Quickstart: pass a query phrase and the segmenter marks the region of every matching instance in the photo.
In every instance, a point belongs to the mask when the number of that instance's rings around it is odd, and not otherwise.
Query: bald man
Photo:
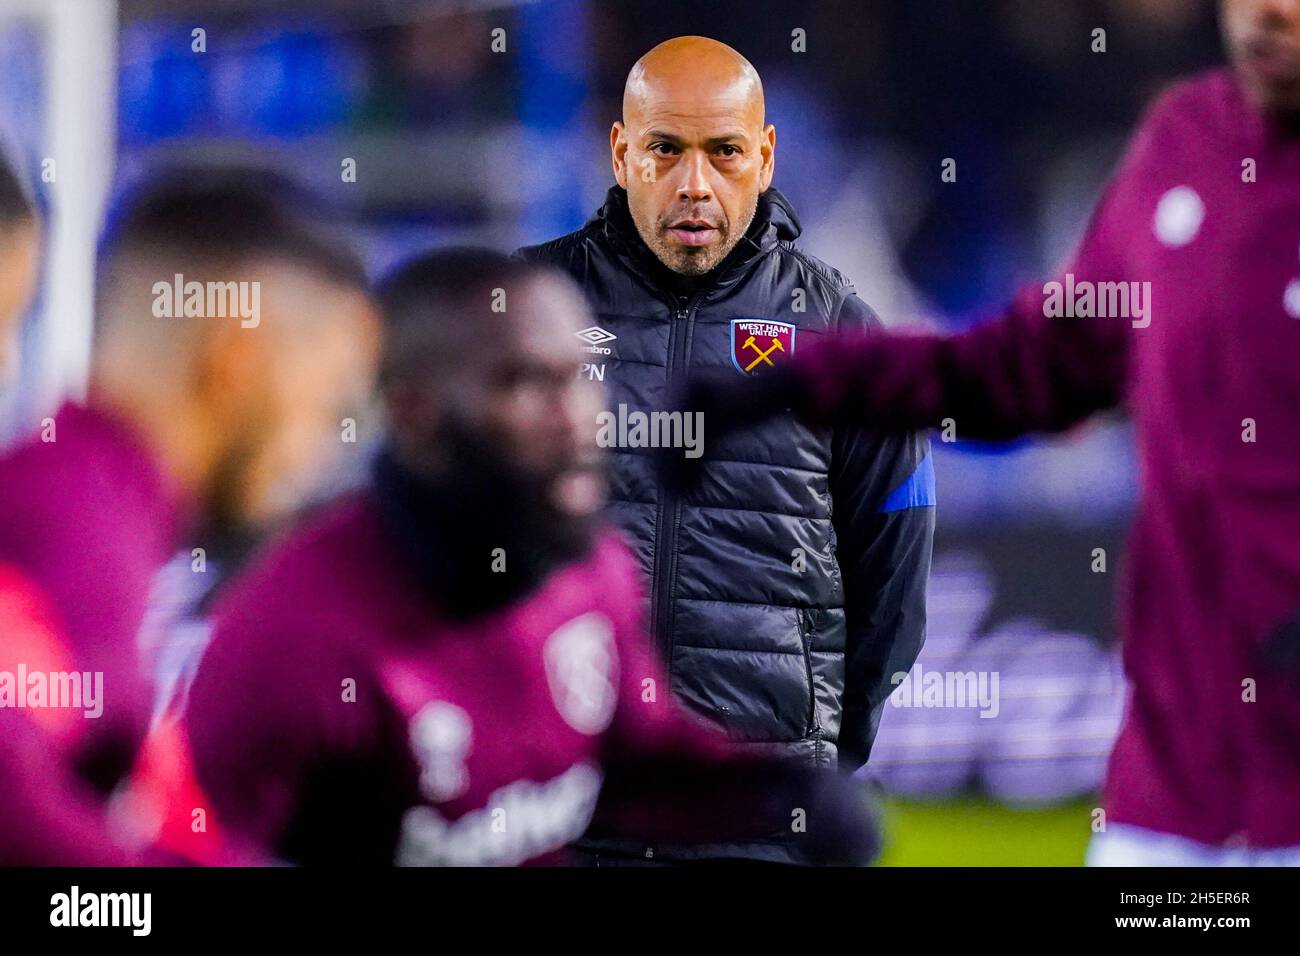
[[[520,252],[524,257],[561,267],[583,285],[597,322],[579,334],[587,354],[582,373],[606,383],[603,441],[611,450],[611,515],[626,533],[650,583],[652,632],[677,697],[752,749],[790,754],[810,765],[853,771],[866,762],[894,673],[908,671],[922,645],[934,512],[933,476],[925,437],[805,426],[790,415],[759,423],[712,446],[704,480],[686,496],[656,482],[652,456],[665,444],[698,456],[709,423],[660,415],[688,374],[764,375],[831,331],[870,328],[878,321],[843,275],[797,248],[800,224],[786,197],[772,187],[777,133],[766,121],[762,83],[755,69],[733,48],[704,37],[679,37],[655,47],[633,66],[609,141],[616,184],[594,219],[577,232]],[[645,846],[634,851],[656,859],[741,858],[800,863],[796,850],[779,841],[690,850]],[[596,846],[597,858],[628,852],[628,846]]]

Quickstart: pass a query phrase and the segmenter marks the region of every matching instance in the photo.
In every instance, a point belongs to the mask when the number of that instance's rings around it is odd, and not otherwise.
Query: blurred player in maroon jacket
[[[37,587],[19,568],[0,559],[0,864],[80,862],[107,865],[130,863],[135,857],[108,838],[101,808],[91,792],[72,775],[62,758],[61,746],[74,738],[83,712],[68,708],[18,708],[18,673],[67,673],[73,668],[71,657],[55,628],[51,613]],[[31,298],[38,276],[41,227],[33,199],[16,170],[0,149],[0,386],[6,384],[7,373],[16,363],[17,325]]]
[[[0,143],[0,384],[4,383],[16,357],[17,325],[31,298],[37,281],[41,234],[41,228],[33,199],[22,181],[20,173],[12,166]]]
[[[223,833],[251,840],[282,860],[311,864],[500,865],[562,861],[564,847],[585,833],[637,837],[647,857],[659,843],[795,833],[810,862],[863,862],[875,845],[863,794],[846,781],[761,759],[731,757],[723,739],[677,711],[644,636],[637,566],[623,543],[596,522],[605,492],[595,440],[600,387],[576,375],[583,355],[577,333],[592,322],[579,291],[562,275],[493,253],[468,250],[434,254],[405,265],[381,290],[386,335],[380,374],[392,430],[368,488],[346,497],[256,561],[217,608],[215,633],[191,690],[185,721],[196,774]]]
[[[336,440],[344,403],[367,385],[378,336],[360,265],[286,183],[250,170],[186,169],[151,179],[129,195],[110,224],[99,261],[96,337],[88,402],[68,404],[0,459],[0,560],[11,580],[8,655],[30,673],[72,670],[99,681],[101,712],[43,738],[68,755],[65,764],[14,763],[0,792],[0,854],[6,862],[99,862],[116,851],[39,826],[16,807],[42,805],[51,780],[77,775],[104,795],[121,781],[134,761],[150,715],[152,689],[137,655],[137,641],[154,574],[190,532],[195,547],[207,541],[199,532],[237,516],[260,515],[273,508],[286,482],[314,469],[319,449]],[[94,824],[82,807],[63,816]],[[31,658],[62,663],[61,667],[31,667]],[[0,711],[6,721],[23,712]]]
[[[1124,655],[1132,690],[1106,785],[1107,827],[1089,851],[1093,864],[1285,862],[1300,865],[1300,694],[1285,681],[1281,658],[1300,658],[1300,167],[1300,0],[1223,0],[1224,30],[1233,68],[1196,77],[1167,92],[1150,110],[1095,212],[1077,253],[1054,282],[1024,291],[1003,317],[956,336],[883,337],[807,345],[796,364],[757,383],[699,382],[684,405],[705,412],[714,437],[730,418],[751,421],[758,408],[795,407],[814,419],[866,421],[907,429],[938,426],[950,418],[959,438],[1004,438],[1035,430],[1062,430],[1092,413],[1126,402],[1135,420],[1142,482],[1141,502],[1129,543],[1123,602]]]

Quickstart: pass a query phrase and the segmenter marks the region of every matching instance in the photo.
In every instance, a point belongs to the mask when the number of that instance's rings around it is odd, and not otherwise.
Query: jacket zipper
[[[665,492],[660,497],[656,513],[652,633],[671,689],[672,640],[671,629],[673,583],[676,571],[676,552],[680,506],[678,496]],[[705,294],[700,291],[682,308],[679,299],[673,302],[673,324],[670,330],[670,358],[665,387],[665,396],[671,395],[677,375],[686,368],[694,315]]]
[[[812,628],[809,610],[800,607],[797,611],[801,640],[803,645],[807,684],[810,698],[808,717],[808,735],[817,736],[819,732],[816,707],[816,697],[812,662],[811,658],[812,646]]]

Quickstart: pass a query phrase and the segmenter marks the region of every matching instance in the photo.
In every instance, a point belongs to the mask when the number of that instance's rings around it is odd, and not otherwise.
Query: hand
[[[803,865],[834,866],[866,866],[875,860],[881,850],[882,836],[873,801],[864,783],[854,780],[847,774],[830,769],[815,770],[804,767],[789,767],[778,773],[765,789],[767,811],[777,823],[788,831],[791,843]]]

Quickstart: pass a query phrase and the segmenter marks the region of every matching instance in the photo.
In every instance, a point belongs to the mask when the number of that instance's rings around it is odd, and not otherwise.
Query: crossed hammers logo
[[[769,357],[776,350],[785,351],[780,338],[774,338],[770,347],[765,351],[759,348],[756,344],[755,336],[750,335],[741,348],[751,348],[758,353],[757,357],[746,366],[744,370],[747,373],[751,371],[761,362],[766,362],[770,367],[775,365]]]

